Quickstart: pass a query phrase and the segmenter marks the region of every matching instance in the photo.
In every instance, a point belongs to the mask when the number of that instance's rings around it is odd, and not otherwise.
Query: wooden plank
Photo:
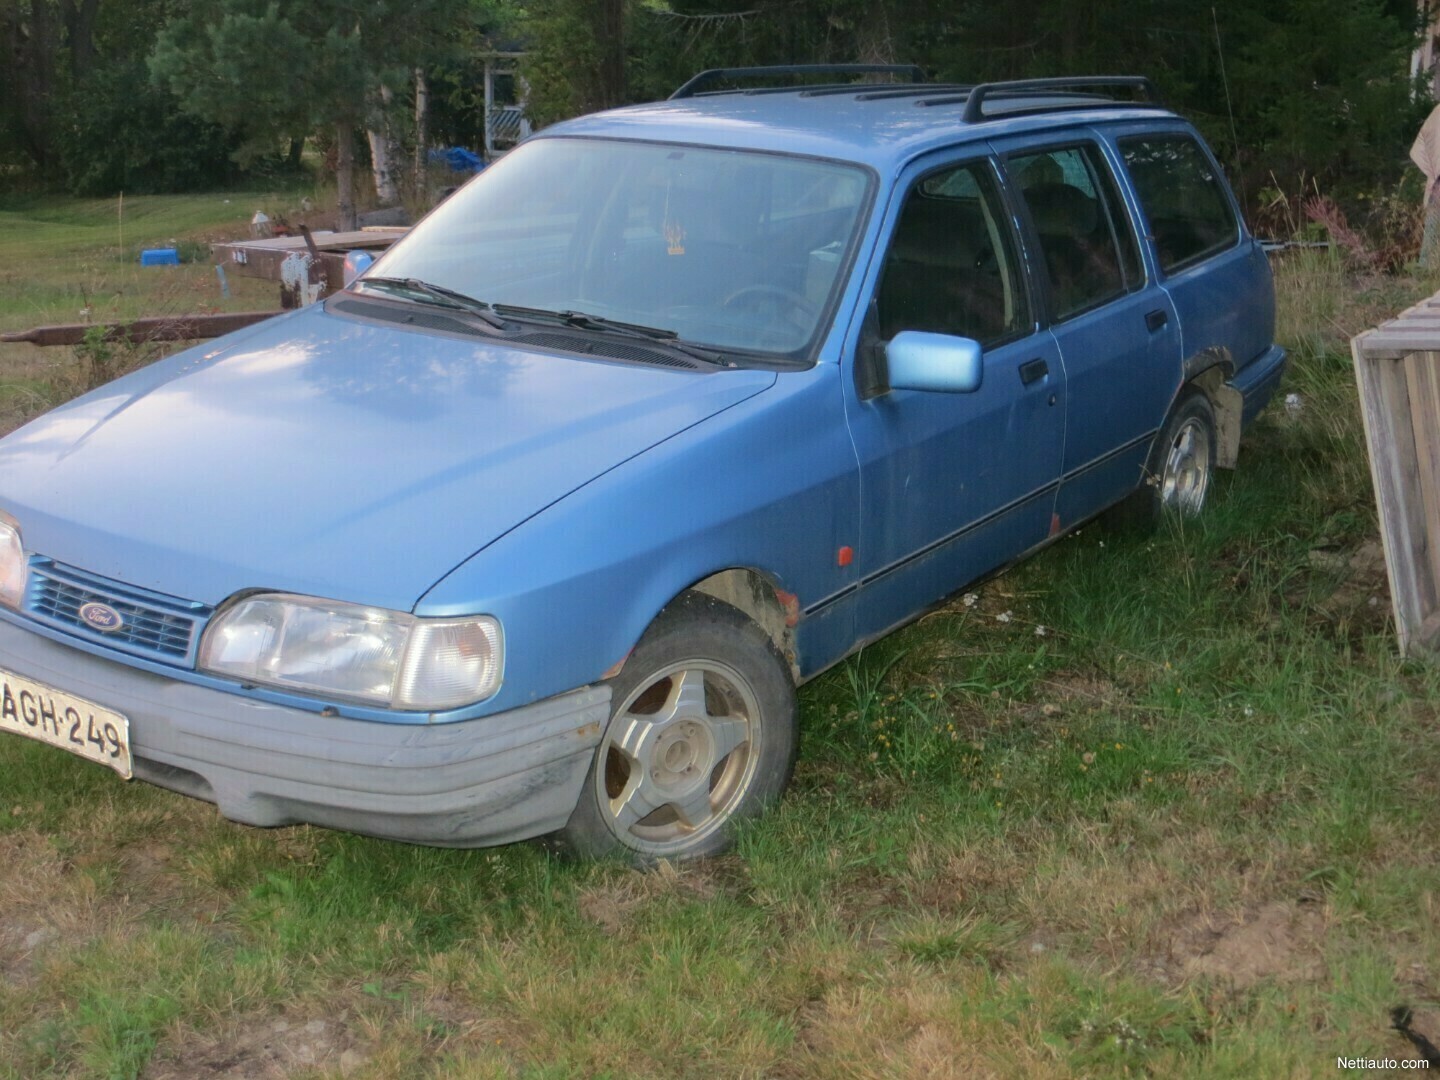
[[[377,227],[369,229],[340,232],[312,232],[313,239],[319,249],[346,250],[357,248],[385,248],[409,231],[408,227]],[[211,245],[213,250],[268,250],[297,251],[306,250],[307,246],[303,235],[243,240]]]
[[[308,253],[307,243],[303,235],[239,241],[212,245],[212,253],[225,264],[228,273],[280,282],[282,265],[291,255]],[[375,227],[364,230],[339,233],[311,233],[319,255],[319,263],[314,272],[324,285],[322,297],[339,288],[343,280],[345,255],[351,250],[362,249],[374,251],[383,250],[409,230],[403,227]]]
[[[1357,356],[1362,354],[1372,360],[1401,358],[1411,353],[1430,351],[1438,345],[1436,331],[1422,328],[1412,331],[1371,331],[1355,339],[1354,352]]]
[[[305,254],[303,240],[298,251],[272,248],[248,249],[238,253],[244,256],[243,260],[226,264],[227,272],[242,276],[277,281],[281,281],[281,269],[286,259],[297,254]],[[339,282],[343,280],[344,253],[322,250],[319,271],[328,281]]]
[[[1409,539],[1416,562],[1424,561],[1431,583],[1440,583],[1440,523],[1440,352],[1414,353],[1400,362],[1405,372],[1410,408],[1411,433],[1416,447],[1416,472],[1422,517],[1422,531]],[[1433,608],[1422,612],[1427,619],[1435,613]],[[1440,334],[1436,344],[1440,347]]]
[[[278,315],[279,311],[247,312],[145,318],[123,323],[99,324],[68,324],[33,328],[29,330],[0,334],[0,342],[28,342],[39,346],[74,345],[82,343],[88,333],[98,328],[104,330],[104,340],[111,342],[183,341],[217,337]]]
[[[1380,528],[1392,598],[1392,604],[1401,651],[1407,654],[1427,615],[1436,609],[1436,587],[1427,558],[1417,559],[1411,537],[1424,537],[1425,518],[1419,495],[1417,459],[1407,387],[1400,362],[1386,358],[1377,360],[1364,351],[1371,335],[1363,335],[1351,342],[1369,454],[1369,462],[1379,510]]]
[[[1424,318],[1414,317],[1392,324],[1385,324],[1378,328],[1380,334],[1392,334],[1396,333],[1406,335],[1428,332],[1432,333],[1440,328],[1440,315]]]

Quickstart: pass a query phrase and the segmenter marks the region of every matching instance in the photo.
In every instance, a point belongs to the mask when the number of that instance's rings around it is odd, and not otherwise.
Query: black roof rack
[[[973,84],[943,84],[937,83],[897,87],[885,87],[863,90],[855,94],[857,101],[873,101],[907,97],[919,98],[939,95],[964,96],[973,88]],[[856,87],[852,85],[848,89],[855,93]]]
[[[977,123],[985,118],[983,106],[987,97],[1004,95],[1035,96],[1037,92],[1071,91],[1079,89],[1110,88],[1127,88],[1141,91],[1145,104],[1162,107],[1163,102],[1158,90],[1147,76],[1108,76],[1042,78],[986,83],[975,86],[964,99],[965,107],[962,119],[967,123]],[[943,104],[947,99],[927,99],[922,104]],[[1062,108],[1071,106],[1059,105],[1046,108]],[[1091,102],[1076,103],[1083,107]],[[1127,102],[1114,102],[1119,105],[1131,104]]]
[[[850,64],[813,64],[709,69],[694,76],[670,95],[670,100],[688,98],[701,93],[706,85],[731,80],[777,76],[848,75],[884,74],[908,77],[913,83],[922,83],[926,80],[922,70],[918,65]]]

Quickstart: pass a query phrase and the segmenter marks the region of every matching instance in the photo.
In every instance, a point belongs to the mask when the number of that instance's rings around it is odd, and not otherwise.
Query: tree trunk
[[[306,140],[303,136],[298,138],[291,138],[287,158],[287,166],[292,171],[298,171],[301,164],[304,145]]]
[[[20,3],[0,6],[0,47],[3,51],[0,64],[0,92],[11,101],[21,142],[26,152],[43,172],[53,164],[53,126],[51,122],[51,104],[55,78],[55,60],[59,39],[48,0],[31,0],[28,10]]]
[[[338,227],[340,231],[351,231],[358,227],[354,199],[354,170],[353,131],[348,125],[342,124],[337,127],[337,156],[336,160]]]
[[[392,144],[387,132],[383,130],[367,129],[366,133],[370,149],[374,186],[377,199],[381,206],[393,206],[399,202],[399,195],[395,172],[396,162]]]
[[[94,39],[94,28],[98,12],[99,0],[67,0],[60,6],[66,29],[67,42],[71,60],[71,75],[77,82],[85,78],[94,66],[97,54]]]
[[[596,104],[601,108],[609,108],[622,104],[625,99],[625,0],[598,0],[594,11],[596,38],[600,60],[598,75],[600,101]]]
[[[395,206],[400,200],[397,179],[397,173],[401,166],[400,155],[391,131],[389,109],[394,97],[388,87],[381,86],[379,94],[380,104],[378,111],[379,119],[366,132],[369,143],[376,196],[381,206]]]
[[[415,118],[416,138],[414,171],[416,187],[423,187],[427,161],[428,86],[423,68],[416,68],[414,73],[415,83]]]

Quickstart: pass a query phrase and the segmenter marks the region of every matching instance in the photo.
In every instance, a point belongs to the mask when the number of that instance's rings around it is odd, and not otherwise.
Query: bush
[[[231,156],[238,142],[222,129],[181,112],[174,96],[151,83],[143,61],[101,68],[60,104],[57,137],[59,170],[66,188],[75,195],[98,196],[123,191],[137,194],[180,192],[215,188],[235,181],[240,173]]]

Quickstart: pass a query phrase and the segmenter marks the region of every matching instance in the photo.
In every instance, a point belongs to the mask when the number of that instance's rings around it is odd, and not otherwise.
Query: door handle
[[[1023,385],[1028,385],[1048,375],[1048,364],[1044,358],[1035,358],[1020,365],[1019,370]]]
[[[1146,326],[1151,333],[1156,332],[1168,324],[1168,313],[1162,309],[1156,309],[1147,313],[1145,317]]]

